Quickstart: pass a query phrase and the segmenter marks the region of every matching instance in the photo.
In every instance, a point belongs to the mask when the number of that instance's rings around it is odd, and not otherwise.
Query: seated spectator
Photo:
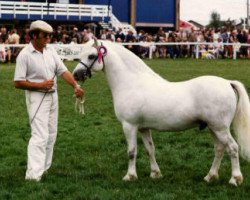
[[[135,54],[138,55],[139,54],[138,47],[137,45],[127,45],[126,48],[127,48]],[[136,38],[135,37],[131,37],[131,40],[128,41],[128,43],[135,43],[136,42]]]
[[[77,38],[75,37],[73,37],[70,43],[71,44],[79,44],[77,42]]]
[[[117,43],[123,43],[123,40],[122,39],[118,37],[116,40]]]
[[[160,58],[166,58],[167,50],[166,46],[164,45],[157,45],[157,50]],[[164,37],[159,37],[159,43],[164,43],[167,41],[165,39],[167,38]]]
[[[206,55],[206,59],[215,59],[216,50],[215,49],[214,45],[209,45],[208,48],[207,52],[208,52]]]
[[[204,45],[200,45],[200,55],[202,59],[206,58],[207,54],[208,56],[208,51],[206,50],[206,46]]]
[[[147,41],[147,36],[144,36],[140,42],[139,42],[140,44],[138,48],[139,53],[139,57],[144,58],[148,57],[149,53],[149,45],[150,45]]]
[[[156,46],[154,44],[153,37],[150,35],[148,35],[147,40],[149,47],[149,57],[151,60],[154,54],[155,56],[156,52]]]
[[[217,59],[220,55],[222,58],[225,58],[224,53],[224,48],[223,41],[221,37],[219,37],[218,39],[217,37],[217,42],[215,42],[215,56]]]

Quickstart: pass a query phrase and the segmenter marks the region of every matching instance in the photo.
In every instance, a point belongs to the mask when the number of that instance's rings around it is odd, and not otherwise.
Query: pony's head
[[[84,49],[82,54],[82,58],[80,62],[75,68],[73,71],[73,75],[76,81],[84,81],[89,77],[90,79],[92,75],[92,71],[99,71],[103,69],[104,67],[104,60],[103,60],[107,53],[107,51],[106,47],[101,44],[98,44],[97,38],[89,41],[85,44]]]

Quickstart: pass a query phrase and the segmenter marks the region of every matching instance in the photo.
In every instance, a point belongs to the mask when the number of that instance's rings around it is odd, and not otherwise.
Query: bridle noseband
[[[102,60],[103,64],[103,70],[105,66],[104,59],[104,58],[107,54],[107,50],[105,46],[103,46],[102,42],[100,47],[99,45],[97,48],[97,52],[98,54],[93,61],[90,66],[89,66],[83,62],[81,60],[80,64],[81,64],[87,69],[86,72],[86,77],[87,75],[90,79],[92,76],[91,70],[96,61],[98,61],[99,64]]]

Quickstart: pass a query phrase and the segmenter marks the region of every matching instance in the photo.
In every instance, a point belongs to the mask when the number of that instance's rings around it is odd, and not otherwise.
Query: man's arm
[[[74,93],[76,96],[77,97],[82,97],[84,92],[82,88],[81,90],[80,84],[79,86],[78,84],[75,80],[72,75],[69,71],[66,71],[61,75],[64,80],[70,85],[74,88]]]
[[[42,82],[39,83],[27,81],[28,80],[22,81],[14,81],[14,86],[19,89],[32,90],[48,90],[52,88],[54,84],[54,80],[52,79],[48,80],[46,80]]]

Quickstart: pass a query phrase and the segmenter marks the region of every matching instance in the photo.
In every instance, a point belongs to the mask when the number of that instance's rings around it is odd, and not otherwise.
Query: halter
[[[86,77],[87,75],[90,79],[92,76],[91,70],[95,62],[98,61],[99,64],[102,60],[103,64],[103,68],[105,67],[104,58],[107,54],[107,50],[105,46],[103,46],[102,42],[100,47],[99,45],[97,48],[97,52],[98,54],[91,64],[90,66],[89,66],[81,61],[80,64],[82,64],[85,68],[86,66],[87,71],[86,69]]]

